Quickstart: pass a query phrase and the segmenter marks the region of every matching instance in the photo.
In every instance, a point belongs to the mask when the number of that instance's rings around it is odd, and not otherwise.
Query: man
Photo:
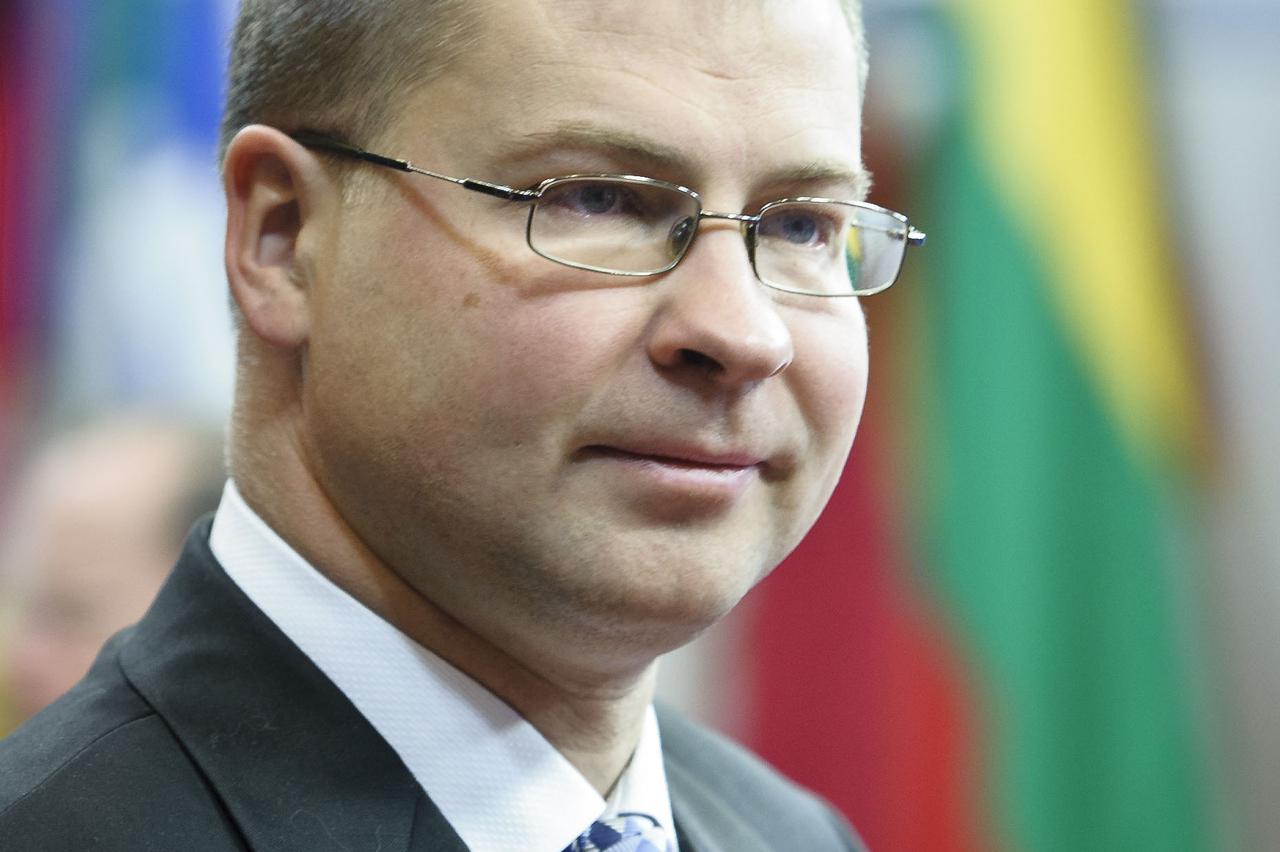
[[[227,270],[240,328],[230,484],[211,527],[198,528],[156,604],[135,630],[112,641],[85,682],[6,742],[0,755],[0,833],[18,848],[687,850],[850,849],[859,845],[830,809],[721,740],[651,706],[655,659],[710,626],[797,543],[832,491],[861,413],[867,370],[866,326],[856,297],[891,284],[907,242],[923,238],[893,213],[854,204],[867,189],[858,146],[863,57],[857,11],[830,0],[403,2],[267,1],[246,4],[236,31],[223,168],[228,201]]]
[[[123,412],[97,418],[54,438],[39,454],[13,496],[0,536],[0,580],[10,628],[1,641],[0,684],[19,719],[26,719],[53,701],[82,678],[109,636],[140,618],[167,575],[195,518],[215,508],[224,477],[221,437],[197,424],[153,413]]]

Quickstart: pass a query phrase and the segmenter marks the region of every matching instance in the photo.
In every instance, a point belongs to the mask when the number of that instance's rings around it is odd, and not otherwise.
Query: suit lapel
[[[665,767],[681,852],[771,852],[765,842],[713,786],[705,783],[684,764],[679,755],[667,752],[664,746]],[[732,779],[719,779],[720,783],[732,783]]]
[[[306,852],[346,849],[412,850],[416,852],[465,852],[466,848],[394,752],[331,681],[256,608],[222,570],[207,548],[208,521],[192,534],[174,573],[120,655],[125,674],[169,725],[208,780],[252,849]]]

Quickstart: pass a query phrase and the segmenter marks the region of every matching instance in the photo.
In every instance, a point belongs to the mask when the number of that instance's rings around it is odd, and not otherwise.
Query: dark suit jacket
[[[193,532],[173,574],[143,621],[110,641],[86,678],[63,698],[0,743],[0,851],[60,852],[64,850],[352,850],[466,850],[464,845],[391,748],[338,690],[231,581],[208,550],[208,520]],[[673,808],[682,847],[693,852],[760,852],[783,849],[848,850],[861,848],[827,806],[783,779],[741,749],[667,711],[659,720]]]

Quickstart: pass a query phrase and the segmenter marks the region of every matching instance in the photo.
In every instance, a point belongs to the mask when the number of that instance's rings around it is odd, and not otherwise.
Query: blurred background
[[[814,533],[728,622],[664,663],[664,695],[752,746],[843,809],[876,850],[1280,850],[1280,642],[1280,250],[1280,4],[1272,0],[1077,0],[1059,5],[1000,0],[864,0],[872,54],[865,143],[878,203],[906,211],[930,237],[895,289],[868,300],[874,372],[865,420],[840,489]],[[81,485],[68,505],[151,506],[159,493],[176,508],[147,529],[172,530],[202,506],[209,434],[224,423],[230,400],[232,349],[220,255],[223,212],[213,153],[232,0],[8,0],[0,9],[0,583],[0,732],[32,708],[22,685],[55,662],[31,663],[32,636],[80,635],[136,616],[136,601],[101,614],[38,591],[40,578],[109,599],[124,544],[55,498],[59,481]],[[123,498],[137,490],[149,463],[158,471],[151,497]],[[177,424],[192,443],[158,438],[157,423]],[[164,536],[130,553],[168,553]],[[139,445],[156,449],[151,461],[134,460]]]

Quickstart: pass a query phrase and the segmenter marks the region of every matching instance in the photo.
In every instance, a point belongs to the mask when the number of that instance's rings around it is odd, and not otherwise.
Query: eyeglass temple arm
[[[450,182],[471,190],[507,200],[520,201],[535,201],[539,194],[531,190],[521,190],[506,186],[469,178],[457,178],[420,168],[408,161],[387,157],[352,146],[325,135],[306,131],[299,131],[289,135],[293,140],[306,147],[323,150],[346,157],[405,172],[418,174]]]

